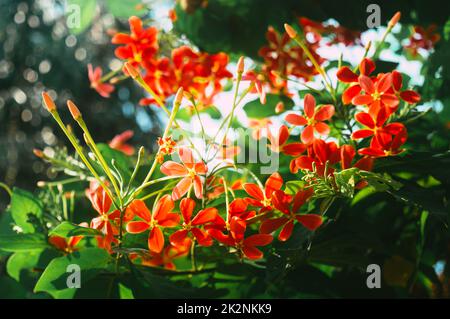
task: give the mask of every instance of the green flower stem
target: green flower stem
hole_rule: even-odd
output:
[[[71,143],[85,165],[91,173],[99,183],[108,195],[112,200],[114,205],[119,208],[113,197],[111,192],[104,182],[95,170],[89,161],[84,154],[82,149],[73,134],[68,131],[61,119],[59,115],[56,111],[52,111],[51,113],[55,120],[58,124]]]

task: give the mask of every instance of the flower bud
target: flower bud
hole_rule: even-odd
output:
[[[237,70],[238,74],[242,74],[244,71],[244,58],[245,57],[241,56],[238,61],[237,66]]]
[[[290,24],[285,23],[284,26],[286,32],[289,36],[289,37],[293,39],[297,37],[297,32],[294,28],[289,25]]]
[[[395,26],[399,21],[401,17],[401,12],[399,11],[397,11],[391,19],[388,24],[388,27],[391,28]]]
[[[34,155],[38,157],[39,158],[44,158],[44,152],[43,154],[42,150],[37,149],[33,149],[33,151]]]
[[[56,111],[56,106],[54,102],[47,92],[43,91],[45,92],[42,92],[42,96],[44,105],[50,113]]]
[[[128,74],[130,76],[134,79],[135,79],[140,76],[140,74],[138,70],[128,62],[125,62],[124,67],[124,68]]]
[[[75,120],[79,120],[77,119],[81,118],[81,114],[78,108],[72,101],[68,100],[67,103],[67,105],[72,116]]]

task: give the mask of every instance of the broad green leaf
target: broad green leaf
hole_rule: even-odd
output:
[[[36,251],[44,249],[50,247],[46,240],[46,236],[39,234],[18,234],[16,235],[0,236],[0,250],[12,252]]]
[[[271,94],[267,94],[266,99],[266,104],[261,104],[259,98],[249,102],[244,106],[244,110],[249,118],[255,118],[257,119],[264,118],[276,115],[275,108],[278,102],[284,102],[284,110],[290,110],[294,107],[294,102],[289,98],[285,96],[281,95]]]
[[[13,278],[18,281],[20,281],[22,272],[36,267],[39,262],[40,257],[43,250],[35,250],[37,251],[17,252],[10,256],[7,262],[6,269],[8,274]]]
[[[115,17],[122,18],[128,18],[134,15],[137,16],[145,13],[145,6],[140,6],[143,2],[143,0],[129,0],[125,1],[121,0],[106,0],[106,5],[108,9]]]
[[[132,289],[128,288],[128,287],[121,283],[118,284],[119,292],[120,299],[134,299],[134,297]]]
[[[81,271],[80,275],[81,285],[81,289],[83,289],[83,284],[97,275],[100,271],[106,267],[111,258],[109,254],[105,250],[97,248],[87,248],[83,250],[75,252],[69,255],[53,259],[46,268],[36,284],[34,291],[37,292],[46,292],[55,298],[72,298],[78,289],[74,288],[68,288],[67,281],[70,275],[73,274],[68,267],[70,265],[75,265],[79,266]]]
[[[286,182],[284,191],[289,195],[294,195],[300,190],[304,187],[305,182],[300,180],[298,181],[290,181]]]
[[[74,236],[97,236],[102,234],[97,230],[92,228],[84,227],[65,221],[60,224],[50,231],[49,235],[54,235],[62,237],[67,238]]]
[[[66,17],[66,23],[71,33],[75,34],[79,34],[83,32],[91,23],[94,17],[96,12],[97,0],[67,0]]]
[[[11,204],[10,211],[16,225],[20,227],[24,233],[30,233],[34,232],[34,226],[28,222],[28,214],[33,214],[39,217],[42,215],[42,205],[40,201],[36,198],[31,193],[24,190],[18,188],[14,188],[13,193],[11,199]]]

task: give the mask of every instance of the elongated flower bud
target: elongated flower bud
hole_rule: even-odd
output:
[[[135,79],[140,76],[140,74],[138,70],[128,62],[125,62],[124,67],[128,74],[134,79]]]
[[[44,105],[50,113],[56,111],[56,106],[53,100],[49,95],[46,91],[42,92],[43,103]]]
[[[43,154],[42,150],[37,149],[33,149],[33,151],[34,155],[38,157],[39,158],[44,158],[44,152]]]
[[[284,26],[286,32],[289,36],[290,38],[295,39],[293,38],[297,37],[297,32],[294,28],[289,25],[290,24],[285,23]]]
[[[81,114],[78,108],[72,101],[68,100],[67,103],[67,105],[72,116],[75,120],[79,120],[77,119],[81,118]]]
[[[401,12],[399,11],[397,12],[396,12],[389,22],[388,25],[388,27],[392,28],[393,27],[398,23],[401,17]]]
[[[180,87],[177,92],[175,96],[174,103],[174,105],[180,105],[183,98],[183,89],[184,88]]]
[[[245,68],[244,62],[244,58],[245,57],[241,56],[238,61],[237,66],[237,70],[238,74],[242,74],[244,71],[244,66]]]

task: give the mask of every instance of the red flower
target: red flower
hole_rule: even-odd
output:
[[[375,157],[379,157],[392,156],[397,155],[403,152],[405,150],[400,148],[407,140],[407,132],[405,128],[396,133],[392,134],[381,134],[375,138],[371,139],[370,147],[361,149],[357,152],[362,155],[366,155]]]
[[[419,102],[421,98],[419,94],[416,92],[412,90],[407,90],[401,91],[402,85],[402,77],[401,73],[397,71],[393,71],[392,74],[393,88],[395,92],[401,99],[410,104],[415,104]]]
[[[320,215],[314,214],[299,214],[300,209],[313,194],[313,188],[299,191],[295,196],[293,200],[292,208],[290,208],[290,197],[286,195],[283,191],[275,191],[273,195],[273,202],[276,209],[286,215],[278,218],[265,220],[260,227],[260,233],[269,234],[282,227],[282,229],[277,238],[281,241],[286,241],[291,237],[295,221],[300,222],[303,226],[312,231],[316,230],[322,223],[323,219]]]
[[[365,138],[373,136],[380,139],[381,135],[392,134],[396,134],[400,131],[404,129],[404,125],[397,122],[384,125],[389,116],[383,109],[378,112],[375,122],[372,116],[368,113],[362,112],[355,115],[356,121],[367,127],[364,129],[358,130],[352,133],[352,139],[356,139]]]
[[[306,125],[301,135],[301,139],[303,143],[308,144],[312,143],[314,139],[314,131],[322,135],[328,135],[330,130],[329,126],[322,122],[330,119],[334,114],[335,110],[333,105],[324,105],[316,110],[316,102],[314,98],[311,94],[306,94],[304,100],[304,110],[305,116],[294,114],[288,114],[285,119],[289,123],[298,126],[302,126]]]
[[[273,136],[270,132],[270,129],[268,132],[268,138],[270,142],[270,147],[272,151],[280,153],[281,152],[287,155],[294,156],[298,156],[303,153],[306,149],[306,145],[298,142],[286,144],[289,137],[289,130],[286,125],[282,125],[279,130],[277,136]]]
[[[230,222],[229,233],[225,234],[221,231],[214,228],[208,229],[208,232],[213,238],[226,245],[234,247],[238,252],[241,255],[253,260],[263,258],[263,253],[256,247],[261,246],[265,246],[271,243],[273,239],[272,235],[266,234],[258,234],[252,235],[246,238],[244,236],[246,229],[246,222],[238,217],[232,217]]]
[[[261,211],[266,211],[272,209],[272,195],[274,191],[281,189],[283,184],[283,180],[280,174],[276,172],[271,175],[266,181],[264,189],[261,189],[257,184],[251,183],[245,183],[243,186],[247,194],[251,196],[251,198],[246,198],[246,200],[251,206],[261,207]]]
[[[413,32],[409,39],[409,43],[405,47],[415,58],[419,53],[419,49],[427,50],[431,50],[434,46],[440,39],[439,33],[435,32],[437,27],[434,23],[428,27],[426,29],[420,26],[414,26]]]
[[[337,72],[337,77],[340,82],[351,84],[342,94],[342,100],[344,104],[350,104],[355,96],[357,96],[361,91],[361,87],[359,83],[358,75],[354,72],[347,66],[342,66]],[[373,61],[368,58],[364,58],[359,65],[359,71],[361,75],[369,76],[375,69],[375,65]]]
[[[109,212],[112,202],[110,198],[101,186],[99,186],[93,191],[87,193],[88,197],[91,202],[94,209],[98,212],[100,216],[92,219],[90,226],[92,228],[99,230],[104,234],[104,238],[98,238],[100,246],[110,251],[111,244],[118,241],[113,236],[118,235],[119,231],[117,225],[117,223],[120,218],[120,211],[116,210]]]
[[[102,79],[102,69],[99,67],[95,67],[97,68],[93,69],[92,64],[88,64],[88,76],[90,83],[91,88],[95,89],[101,96],[106,98],[110,97],[111,92],[115,91],[114,90],[114,86],[108,83],[103,83],[101,79]]]
[[[82,240],[84,236],[73,236],[68,238],[68,239],[58,236],[49,236],[49,240],[48,238],[49,243],[53,245],[57,249],[69,254],[73,252],[78,250],[76,246]],[[88,227],[88,223],[82,223],[78,225],[80,226],[85,227]]]
[[[133,15],[129,20],[131,34],[117,33],[112,39],[112,44],[124,44],[115,50],[115,54],[118,58],[126,60],[134,66],[144,61],[147,61],[153,58],[158,49],[157,35],[158,31],[154,26],[144,30],[141,19]]]
[[[324,176],[323,175],[325,171],[326,164],[328,161],[328,174],[331,174],[335,171],[330,167],[340,161],[340,154],[339,149],[335,142],[326,142],[320,139],[315,139],[313,143],[309,145],[307,151],[308,155],[301,156],[295,159],[291,163],[291,172],[296,173],[299,169],[303,169],[311,171],[313,170],[313,162],[315,166],[317,174]]]
[[[218,213],[217,208],[207,208],[199,211],[195,217],[191,219],[195,206],[195,201],[189,198],[183,198],[180,203],[180,209],[183,219],[182,229],[177,231],[170,236],[170,243],[175,247],[190,245],[190,240],[186,242],[186,238],[190,239],[189,238],[190,232],[195,238],[201,246],[211,246],[213,242],[209,235],[204,231],[198,227],[214,221]]]
[[[133,214],[141,218],[143,221],[131,221],[126,225],[127,232],[134,234],[143,232],[150,229],[148,241],[148,246],[150,251],[157,253],[161,252],[164,246],[164,236],[161,228],[174,227],[179,224],[180,216],[175,213],[171,213],[174,207],[174,202],[170,196],[171,195],[164,195],[156,204],[153,213],[151,213],[143,201],[139,200],[135,200],[128,206],[127,210],[131,210]]]
[[[175,141],[174,142],[170,136],[169,137],[163,138],[159,137],[157,141],[157,142],[159,146],[159,150],[157,156],[158,161],[159,163],[163,163],[165,155],[169,155],[173,153],[176,146],[177,145]]]
[[[388,112],[389,114],[396,110],[399,103],[398,97],[391,93],[390,93],[392,86],[392,73],[388,73],[384,74],[379,74],[376,82],[372,79],[367,76],[363,75],[359,76],[359,83],[364,92],[362,95],[361,92],[352,99],[352,103],[356,105],[365,105],[369,106],[369,114],[376,115],[378,111],[382,108],[388,107]]]
[[[118,150],[124,153],[125,154],[130,156],[134,154],[134,147],[128,144],[126,144],[126,140],[127,141],[133,137],[134,133],[132,130],[127,130],[117,135],[109,142],[109,146],[114,149]]]
[[[186,194],[193,184],[194,188],[195,196],[200,199],[203,197],[203,185],[199,175],[204,175],[207,171],[207,166],[202,162],[195,162],[191,150],[182,146],[179,150],[179,154],[183,164],[177,163],[173,161],[168,161],[163,164],[160,169],[163,174],[170,176],[178,176],[182,178],[173,190],[172,195],[173,200],[177,200]]]
[[[130,260],[135,261],[140,261],[140,264],[145,266],[154,267],[162,266],[169,270],[175,270],[176,267],[173,260],[187,255],[189,251],[189,245],[177,247],[169,245],[165,247],[162,251],[158,253],[150,251],[148,254],[130,253],[129,256]]]
[[[265,104],[266,102],[266,94],[265,90],[263,86],[264,76],[259,74],[252,70],[250,70],[243,74],[242,79],[244,81],[249,81],[254,84],[254,88],[249,92],[254,93],[258,93],[260,100],[261,104]]]

